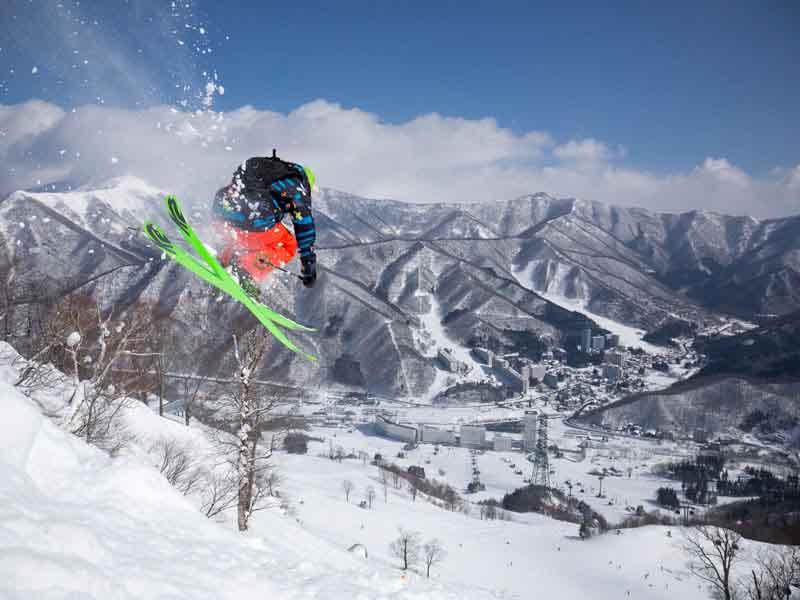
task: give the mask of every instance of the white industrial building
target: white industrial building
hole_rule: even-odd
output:
[[[486,429],[484,426],[466,425],[462,425],[460,431],[460,444],[462,447],[475,448],[482,448],[486,446]]]
[[[437,358],[448,371],[459,374],[467,374],[470,370],[470,366],[466,363],[457,360],[450,349],[446,348],[442,348],[438,350]]]
[[[537,380],[538,382],[542,382],[546,373],[546,369],[544,365],[530,365],[529,368],[529,377],[533,380]]]
[[[496,451],[511,451],[513,439],[511,437],[505,436],[501,434],[495,434],[493,441],[493,449]]]
[[[454,432],[440,429],[427,425],[421,425],[421,441],[424,443],[456,445],[456,437]]]
[[[538,413],[534,411],[526,411],[522,419],[523,433],[523,449],[526,451],[531,451],[535,449],[537,438]]]
[[[401,424],[393,422],[380,415],[375,417],[375,426],[378,432],[387,437],[410,443],[416,443],[418,439],[418,432],[417,428],[411,425]]]

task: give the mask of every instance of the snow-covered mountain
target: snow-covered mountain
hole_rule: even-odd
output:
[[[714,310],[727,310],[747,317],[764,312],[783,313],[800,307],[800,218],[765,221],[700,212],[672,215],[537,194],[502,203],[421,205],[361,198],[325,189],[315,197],[320,275],[317,286],[309,291],[280,273],[271,280],[265,297],[276,308],[320,329],[321,334],[300,336],[301,342],[324,358],[320,368],[313,368],[276,345],[268,362],[284,376],[309,385],[341,383],[360,386],[376,393],[425,396],[442,383],[434,358],[441,347],[461,348],[479,342],[513,351],[522,340],[560,339],[591,321],[545,299],[549,297],[579,300],[586,310],[646,330],[676,316],[697,321],[708,319]],[[182,329],[192,329],[210,350],[231,343],[224,324],[243,314],[241,308],[167,260],[138,231],[143,216],[165,223],[162,192],[128,176],[97,188],[59,194],[14,193],[0,202],[0,267],[11,266],[17,301],[44,294],[57,295],[80,286],[99,292],[106,303],[154,302]],[[191,219],[199,224],[208,219],[208,206],[196,206]]]

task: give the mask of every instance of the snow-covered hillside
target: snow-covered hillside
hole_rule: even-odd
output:
[[[208,520],[132,449],[113,459],[57,428],[40,413],[38,406],[11,385],[15,373],[4,365],[0,369],[0,539],[0,597],[4,599],[43,599],[82,598],[90,599],[199,598],[318,598],[322,599],[381,598],[489,598],[493,595],[454,583],[428,582],[416,577],[400,578],[400,572],[380,562],[369,564],[351,554],[334,538],[327,540],[303,528],[293,518],[277,510],[258,514],[258,528],[247,535],[237,534],[229,524]],[[137,410],[132,419],[134,428],[148,429],[151,435],[187,435],[175,424]],[[0,348],[7,356],[8,346]]]
[[[668,598],[703,599],[706,593],[689,574],[678,531],[668,537],[666,528],[651,527],[580,541],[576,526],[537,515],[514,515],[513,522],[480,520],[477,513],[448,512],[389,485],[385,500],[375,467],[357,460],[334,462],[322,455],[328,441],[312,443],[308,456],[277,454],[274,460],[283,478],[282,487],[294,508],[290,514],[276,507],[256,514],[249,532],[239,535],[229,517],[216,522],[203,517],[192,499],[179,495],[149,463],[145,449],[152,440],[166,437],[194,446],[199,458],[212,448],[203,428],[189,428],[159,417],[137,402],[125,417],[133,440],[114,459],[61,430],[40,413],[39,404],[57,402],[61,389],[50,389],[36,402],[12,386],[16,371],[6,363],[14,351],[3,345],[0,372],[0,540],[0,597],[13,599],[52,598],[265,598],[388,599],[522,598],[531,596],[565,599]],[[399,527],[419,532],[423,540],[438,538],[448,553],[444,561],[436,565],[429,581],[419,569],[404,575],[388,548]],[[379,491],[371,509],[357,506],[370,485]],[[346,551],[356,543],[367,547],[368,559]],[[345,499],[341,483],[349,479],[355,488],[349,502]],[[345,441],[370,446],[371,436]]]

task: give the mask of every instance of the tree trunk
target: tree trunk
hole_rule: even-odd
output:
[[[164,417],[164,380],[163,357],[163,348],[162,353],[159,355],[157,363],[158,363],[158,371],[157,375],[158,379],[159,405],[159,416]]]
[[[252,479],[251,462],[249,448],[249,426],[247,422],[247,417],[249,412],[249,403],[245,397],[242,403],[238,435],[239,443],[237,467],[238,475],[238,527],[240,531],[245,531],[248,526],[250,503],[250,495],[252,488]]]

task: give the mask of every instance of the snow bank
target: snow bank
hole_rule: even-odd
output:
[[[14,370],[6,364],[0,366],[0,548],[0,598],[9,599],[158,599],[324,598],[449,599],[464,598],[490,598],[494,595],[454,585],[399,578],[399,573],[384,566],[376,570],[335,542],[325,541],[304,530],[291,518],[275,512],[259,513],[256,519],[262,533],[239,534],[227,525],[206,520],[188,500],[176,492],[157,471],[133,454],[113,459],[58,428],[41,414],[36,403],[11,385]],[[133,421],[142,431],[151,428],[160,435],[176,426],[139,407]],[[8,347],[1,344],[0,356],[8,356]]]

